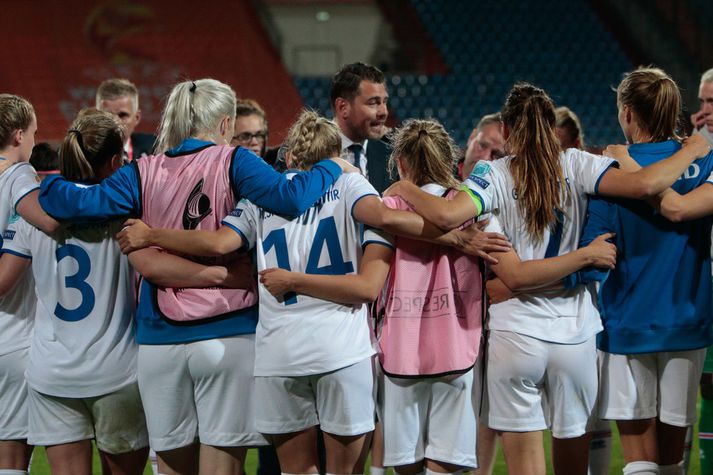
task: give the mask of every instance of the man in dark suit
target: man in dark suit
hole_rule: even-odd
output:
[[[380,194],[392,183],[388,169],[388,160],[391,148],[382,140],[387,130],[385,123],[388,116],[387,102],[388,98],[383,73],[376,67],[362,63],[354,63],[343,66],[332,78],[330,96],[335,121],[341,130],[342,140],[342,157],[359,168]]]
[[[97,90],[96,97],[96,108],[116,115],[121,121],[125,128],[126,138],[124,145],[124,159],[128,162],[145,155],[152,154],[156,139],[156,135],[150,134],[133,132],[141,120],[141,112],[139,108],[139,99],[137,87],[127,79],[113,78],[102,82]]]

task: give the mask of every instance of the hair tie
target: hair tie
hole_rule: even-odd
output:
[[[68,133],[74,133],[75,135],[80,149],[85,156],[87,156],[87,153],[84,147],[82,134],[79,130],[75,129],[70,129],[69,128]]]
[[[83,140],[82,135],[80,131],[76,129],[70,129],[69,128],[68,133],[74,133],[79,143],[81,149],[82,148],[83,150]]]
[[[195,82],[191,81],[191,86],[189,90],[191,93],[195,93],[197,86]]]

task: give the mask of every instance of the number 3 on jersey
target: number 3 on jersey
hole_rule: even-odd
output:
[[[309,254],[305,272],[309,274],[330,275],[343,275],[355,271],[352,262],[345,262],[343,256],[335,222],[333,217],[326,217],[319,222]],[[275,248],[278,267],[289,271],[290,267],[285,231],[281,228],[272,231],[263,241],[263,251],[266,255],[271,248]],[[319,262],[325,243],[326,245],[330,264],[320,267]],[[297,303],[295,292],[286,293],[284,303],[287,305]]]
[[[66,289],[75,289],[81,293],[81,303],[76,309],[67,309],[58,301],[54,313],[59,319],[70,322],[75,322],[86,318],[91,312],[95,304],[95,294],[93,290],[86,280],[91,271],[91,262],[88,254],[82,247],[72,244],[68,244],[58,248],[56,251],[57,264],[66,258],[71,258],[76,261],[78,268],[75,274],[63,277]]]

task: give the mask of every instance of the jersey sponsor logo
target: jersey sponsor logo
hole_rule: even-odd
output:
[[[5,240],[13,240],[16,233],[16,231],[12,230],[5,230],[2,234],[2,239]]]
[[[473,170],[472,174],[471,172],[471,177],[475,176],[476,177],[482,177],[490,173],[491,169],[490,165],[486,163],[478,163]]]
[[[242,215],[243,211],[243,209],[237,208],[230,212],[229,216],[235,217],[239,217]]]
[[[202,178],[195,186],[189,195],[184,208],[183,219],[183,229],[190,230],[196,229],[200,222],[208,215],[212,212],[210,200],[207,195],[203,194],[202,191],[204,181]]]
[[[479,186],[483,189],[485,189],[491,184],[486,180],[478,176],[472,176],[471,175],[470,180]]]

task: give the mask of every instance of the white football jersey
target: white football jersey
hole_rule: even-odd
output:
[[[0,356],[29,346],[33,324],[36,298],[34,292],[34,284],[30,272],[19,278],[18,282],[9,294],[4,297],[0,297]],[[16,205],[23,197],[32,191],[39,188],[39,179],[34,169],[29,163],[21,162],[12,166],[0,175],[0,232],[5,231],[9,223],[16,221],[20,218],[15,212]]]
[[[8,228],[4,241],[4,250],[31,258],[38,299],[34,332],[26,375],[29,386],[37,391],[54,396],[79,398],[97,396],[114,391],[136,380],[136,364],[137,346],[134,340],[133,317],[135,302],[131,267],[126,256],[122,255],[114,236],[122,227],[121,222],[64,229],[51,238],[21,219]]]
[[[561,220],[545,232],[542,240],[538,242],[530,236],[518,206],[514,183],[509,168],[511,156],[492,162],[479,161],[465,184],[483,200],[484,212],[493,212],[486,231],[504,233],[511,242],[515,251],[523,261],[563,255],[577,249],[587,211],[588,195],[596,195],[599,179],[614,162],[611,158],[598,156],[575,149],[568,149],[559,156],[568,189]],[[550,342],[565,343],[580,343],[600,331],[602,327],[592,286],[579,286],[575,289],[543,293],[534,292],[525,294],[490,307],[489,329],[512,331]]]
[[[357,273],[360,256],[360,226],[352,216],[352,210],[357,201],[365,196],[378,194],[363,176],[356,174],[343,174],[315,205],[302,215],[293,219],[273,214],[243,199],[223,222],[241,234],[251,249],[255,247],[258,270],[276,267],[311,274],[344,275]],[[255,376],[295,376],[319,374],[348,366],[373,355],[368,326],[366,305],[344,305],[304,295],[286,295],[283,301],[275,298],[260,283],[259,287],[260,315],[256,333]]]

